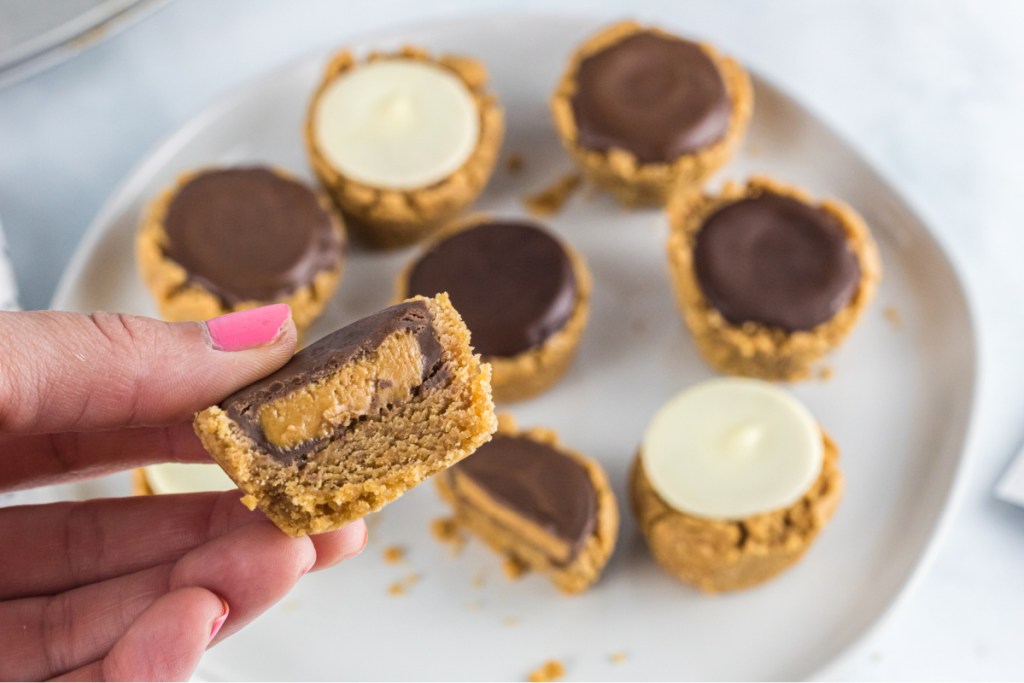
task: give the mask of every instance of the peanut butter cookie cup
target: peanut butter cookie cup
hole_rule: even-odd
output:
[[[589,316],[591,276],[581,255],[536,223],[524,220],[502,220],[478,217],[448,229],[400,274],[397,285],[398,298],[447,292],[472,333],[475,348],[493,368],[492,386],[496,402],[519,401],[538,395],[556,383],[570,365]]]
[[[362,241],[373,247],[388,248],[414,243],[457,214],[480,194],[492,172],[503,137],[503,114],[495,96],[487,90],[487,71],[481,63],[466,57],[447,55],[437,57],[412,46],[393,53],[374,53],[359,61],[348,51],[341,51],[331,60],[309,107],[305,128],[305,141],[312,167],[350,223],[350,230]]]
[[[300,335],[319,316],[341,278],[345,249],[344,225],[328,200],[282,170],[261,167],[210,168],[185,174],[150,204],[136,240],[137,264],[142,278],[157,302],[161,317],[170,321],[204,320],[234,311],[274,303],[288,303]]]
[[[245,494],[241,502],[252,508],[259,507],[281,529],[293,536],[330,531],[380,508],[426,478],[461,460],[490,438],[496,426],[490,394],[490,368],[471,352],[468,330],[444,294],[432,299],[419,297],[391,307],[334,332],[297,353],[283,368],[196,415],[195,429],[207,450]]]
[[[815,203],[805,191],[764,177],[754,177],[745,185],[727,184],[719,194],[679,194],[668,207],[672,230],[666,247],[678,305],[703,357],[715,368],[726,373],[775,380],[795,380],[808,376],[811,366],[847,337],[872,299],[882,275],[877,248],[864,221],[848,206],[832,199]]]
[[[563,143],[584,173],[627,205],[662,205],[673,191],[698,188],[709,175],[726,163],[742,140],[753,107],[753,91],[748,75],[737,62],[720,54],[711,44],[691,42],[655,27],[644,27],[634,22],[622,22],[606,28],[583,43],[572,56],[550,103],[556,127]]]
[[[560,444],[554,431],[538,428],[518,432],[510,416],[502,415],[494,438],[475,453],[437,478],[437,484],[442,497],[453,506],[457,523],[471,531],[517,566],[545,573],[562,592],[575,593],[585,590],[598,579],[615,545],[619,524],[618,509],[603,468],[596,462]]]
[[[749,588],[772,578],[799,561],[832,516],[842,498],[843,478],[838,466],[838,448],[803,405],[778,387],[760,380],[723,378],[696,385],[669,401],[650,422],[633,467],[630,486],[634,516],[655,559],[666,572],[707,593]]]

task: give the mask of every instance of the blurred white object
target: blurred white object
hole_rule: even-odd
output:
[[[19,306],[17,300],[17,288],[6,240],[1,223],[0,223],[0,310],[19,310]]]
[[[167,0],[3,0],[0,4],[0,88],[19,81],[75,55],[91,45],[113,34],[163,4]]]
[[[1024,506],[1024,447],[1022,447],[1008,471],[999,482],[996,492],[998,497],[1006,501],[1017,505]]]

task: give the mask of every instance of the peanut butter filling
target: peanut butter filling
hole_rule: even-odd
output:
[[[388,336],[374,352],[361,359],[347,364],[334,374],[314,384],[303,386],[288,394],[267,403],[259,408],[259,422],[267,443],[282,449],[292,449],[315,439],[328,438],[360,418],[388,405],[408,400],[423,381],[423,356],[417,336],[407,329]]]
[[[491,517],[496,524],[505,529],[516,533],[524,543],[542,552],[556,565],[565,565],[573,560],[574,549],[571,545],[515,511],[495,501],[483,488],[467,477],[452,472],[449,473],[455,494],[462,505],[475,509],[478,514],[485,514]]]

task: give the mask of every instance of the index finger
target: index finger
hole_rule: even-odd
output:
[[[124,314],[97,313],[90,315],[49,311],[0,313],[0,347],[5,351],[0,359],[0,431],[17,433],[98,430],[131,425],[162,425],[183,421],[238,389],[274,371],[292,357],[297,337],[288,306],[279,304],[229,314],[205,323],[170,323]]]

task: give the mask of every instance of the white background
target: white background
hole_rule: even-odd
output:
[[[903,193],[940,235],[967,281],[981,334],[982,366],[981,394],[962,505],[926,577],[863,650],[831,673],[839,678],[1024,678],[1024,511],[993,499],[992,490],[1024,436],[1024,175],[1019,168],[1024,146],[1024,2],[790,1],[709,1],[629,2],[563,2],[556,10],[659,21],[714,42],[786,88],[849,138]],[[144,22],[50,71],[0,92],[0,209],[26,308],[44,308],[79,237],[111,191],[147,151],[212,99],[283,61],[372,28],[423,18],[504,9],[551,9],[555,2],[376,2],[176,0]]]

